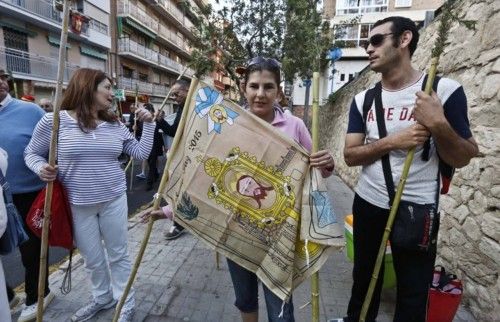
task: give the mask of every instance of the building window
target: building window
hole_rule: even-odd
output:
[[[336,4],[336,14],[339,15],[358,14],[376,12],[387,12],[388,0],[338,0]]]
[[[343,73],[341,74],[340,75],[340,81],[343,82],[345,81],[345,74]]]
[[[108,26],[105,24],[101,22],[94,19],[91,19],[90,22],[90,28],[99,32],[105,35],[108,35]]]
[[[148,82],[148,75],[143,73],[139,73],[139,80],[146,82]]]
[[[30,59],[28,47],[28,34],[7,27],[3,27],[4,40],[6,56],[6,64],[7,69],[13,72],[17,72],[21,73],[30,74],[31,69],[30,66]]]
[[[395,0],[395,6],[396,8],[401,7],[411,7],[412,5],[412,0]]]
[[[372,24],[359,24],[349,25],[337,25],[337,30],[336,31],[338,46],[346,48],[359,47],[364,47],[365,43],[367,43],[369,33],[372,27]]]
[[[349,74],[349,79],[347,80],[351,81],[354,77],[354,74]]]
[[[122,73],[124,78],[132,78],[133,76],[133,71],[134,73],[133,69],[130,68],[126,66],[122,66],[123,73],[122,71]]]

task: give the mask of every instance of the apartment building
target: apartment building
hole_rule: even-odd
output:
[[[124,112],[128,111],[130,104],[134,103],[136,90],[140,103],[148,102],[158,107],[164,100],[170,88],[181,72],[185,70],[183,78],[190,79],[195,73],[186,66],[190,56],[191,50],[189,43],[194,37],[192,19],[195,14],[194,10],[189,10],[172,0],[115,0],[117,5],[116,18],[117,34],[116,39],[116,47],[117,57],[112,74],[116,80],[118,88],[125,89],[126,101],[121,104]],[[190,6],[195,8],[205,4],[204,0],[190,0]],[[170,103],[167,107],[167,113],[172,112]]]
[[[324,102],[330,94],[336,91],[355,77],[362,70],[368,66],[368,57],[364,49],[364,45],[368,40],[368,36],[372,26],[375,22],[386,17],[398,15],[410,18],[417,23],[421,23],[428,17],[433,18],[433,12],[443,4],[445,0],[324,0],[323,13],[323,19],[329,21],[334,33],[339,36],[336,40],[341,50],[342,55],[340,59],[330,65],[328,69],[321,72],[320,99]],[[300,80],[294,83],[293,100],[294,107],[304,105],[305,95],[305,87]]]
[[[49,0],[0,0],[0,66],[11,71],[17,85],[18,95],[27,94],[33,95],[38,102],[41,98],[52,98],[55,93],[55,89],[57,74],[62,16],[62,11],[56,10],[55,6],[56,2]],[[65,64],[64,79],[66,83],[77,68],[84,67],[98,68],[108,72],[108,53],[111,46],[111,38],[109,29],[110,9],[110,0],[78,0],[72,2],[70,18],[70,24],[66,51],[67,55]]]

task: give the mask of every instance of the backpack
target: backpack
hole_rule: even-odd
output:
[[[440,194],[447,194],[449,190],[450,184],[455,171],[455,168],[454,168],[443,161],[438,154],[439,160],[439,170],[441,177],[441,182],[442,184]],[[381,85],[367,90],[363,104],[363,117],[365,132],[366,134],[366,122],[368,113],[372,106],[376,92],[376,90],[381,90]],[[424,144],[422,155],[422,161],[428,161],[430,156],[430,137]],[[437,87],[440,80],[440,76],[436,76],[434,80],[432,88],[434,92],[437,92]],[[422,86],[422,90],[424,90],[427,82],[428,75],[426,74],[423,81]]]

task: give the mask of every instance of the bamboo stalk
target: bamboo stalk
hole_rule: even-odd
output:
[[[131,168],[130,177],[130,184],[129,191],[132,191],[133,187],[134,173],[134,158],[131,156],[130,160],[126,167],[126,169]],[[138,85],[136,82],[135,97],[135,103],[134,101],[136,112],[138,108]],[[134,124],[133,128],[134,138],[136,137],[137,127],[137,119],[135,114],[134,120]]]
[[[369,286],[362,308],[359,321],[361,322],[365,322],[366,317],[373,295],[380,271],[381,265],[384,258],[387,242],[389,238],[396,215],[409,172],[410,167],[414,157],[415,152],[415,148],[409,149],[409,151],[404,163],[401,177],[397,187],[395,196],[386,225],[381,244],[380,245],[374,268]],[[436,74],[439,61],[439,57],[432,57],[425,89],[425,93],[430,95],[432,91],[432,87]]]
[[[318,127],[319,119],[319,72],[313,72],[312,89],[313,100],[312,105],[312,153],[319,151],[319,125]],[[315,272],[311,277],[311,298],[312,322],[319,322],[319,272]]]
[[[59,51],[58,71],[56,91],[53,115],[53,125],[51,134],[51,138],[48,162],[50,166],[55,166],[56,158],[56,153],[59,125],[59,119],[60,101],[64,77],[64,67],[67,40],[69,17],[69,12],[70,0],[65,0],[63,7],[63,17]],[[53,186],[53,182],[48,182],[45,197],[43,225],[42,232],[40,256],[37,309],[37,322],[42,322],[44,307],[44,299],[47,263],[48,243],[50,225],[51,209]]]
[[[117,322],[119,316],[135,278],[151,234],[154,220],[150,219],[147,227],[137,256],[125,289],[116,308],[112,322]],[[172,158],[167,158],[167,160],[160,183],[157,194],[155,196],[153,206],[153,210],[158,210],[161,199],[161,195],[166,187],[168,180],[168,170],[171,164]],[[184,127],[194,91],[198,85],[199,80],[197,77],[193,77],[184,106],[181,120],[179,125],[179,129],[185,128]],[[175,135],[172,147],[176,147],[182,135]]]

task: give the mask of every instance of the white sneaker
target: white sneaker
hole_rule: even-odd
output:
[[[22,311],[17,321],[20,322],[27,322],[35,319],[37,315],[37,303],[33,304],[25,307]],[[44,297],[43,310],[44,311],[53,299],[55,295],[51,292],[50,292]]]
[[[146,179],[146,177],[145,173],[139,173],[141,174],[137,174],[136,177],[142,179]]]
[[[96,315],[99,311],[113,307],[116,303],[117,301],[113,299],[108,302],[103,304],[95,302],[93,298],[89,303],[82,307],[71,317],[71,321],[75,322],[79,322],[86,321],[90,319]]]

